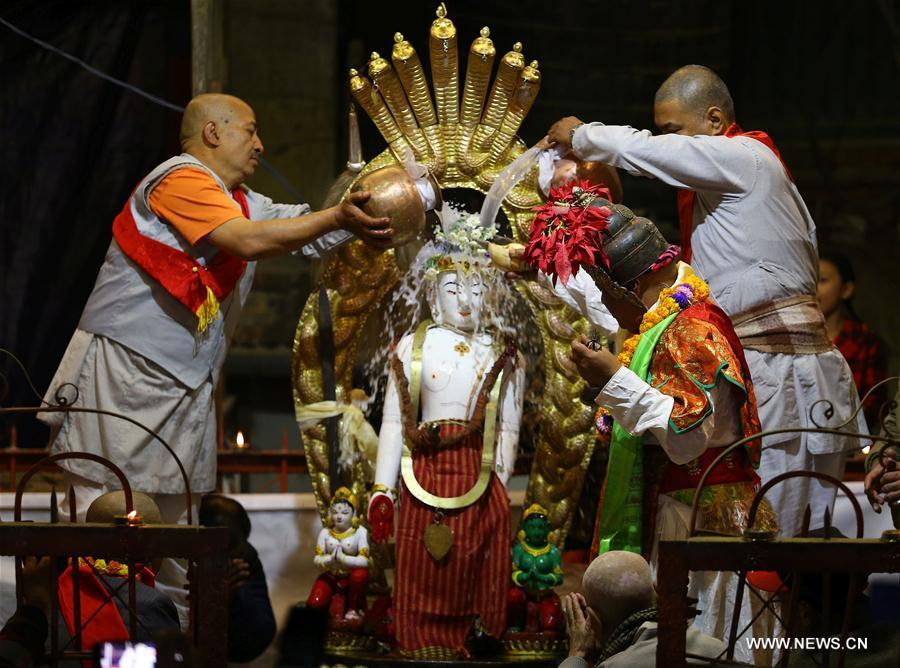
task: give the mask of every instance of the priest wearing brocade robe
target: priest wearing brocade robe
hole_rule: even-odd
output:
[[[680,256],[680,248],[668,244],[650,220],[635,217],[626,207],[610,205],[602,190],[584,186],[557,191],[538,215],[525,256],[555,283],[556,292],[572,306],[591,305],[580,310],[598,328],[611,333],[610,315],[624,328],[637,333],[626,341],[618,357],[583,338],[572,345],[572,358],[581,376],[594,388],[600,437],[609,440],[609,461],[597,516],[593,553],[622,549],[643,553],[655,564],[659,539],[688,537],[694,492],[705,471],[728,445],[760,431],[754,390],[743,350],[727,315],[711,300],[708,286]],[[755,439],[727,454],[710,472],[700,492],[696,529],[738,536],[747,525],[750,506],[758,487],[759,441]],[[737,579],[732,573],[693,573],[689,593],[698,598],[701,614],[694,624],[710,635],[723,638],[729,631]],[[773,528],[778,524],[770,505],[762,503],[753,524],[760,528]],[[751,620],[756,602],[745,596],[740,628]],[[765,616],[755,625],[752,635],[772,635]],[[751,653],[739,642],[736,659],[753,660]]]

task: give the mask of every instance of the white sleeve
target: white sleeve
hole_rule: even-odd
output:
[[[247,188],[245,192],[252,215],[253,220],[268,220],[284,218],[295,218],[311,213],[312,209],[308,204],[284,204],[276,203],[270,198]],[[313,259],[320,259],[328,252],[352,239],[353,235],[345,230],[336,230],[323,235],[302,247],[299,251],[292,252],[292,254],[302,253],[305,257]]]
[[[603,331],[606,336],[613,337],[619,328],[619,324],[602,302],[602,293],[588,274],[580,270],[570,278],[565,286],[559,279],[554,286],[549,276],[542,272],[538,272],[538,280],[541,285],[552,291],[568,306],[583,316],[594,326]]]
[[[596,403],[610,411],[613,418],[628,434],[639,435],[649,430],[674,464],[685,464],[702,454],[706,448],[727,445],[739,439],[741,435],[739,418],[734,409],[736,405],[731,394],[737,389],[721,376],[715,386],[708,391],[708,397],[712,411],[695,427],[679,433],[672,428],[670,418],[674,405],[674,398],[664,394],[651,386],[626,367],[621,367],[612,377],[596,398]]]
[[[740,194],[751,191],[756,180],[759,158],[741,139],[721,136],[686,136],[671,134],[653,136],[648,130],[640,131],[628,126],[607,126],[600,123],[590,123],[577,128],[573,138],[573,149],[579,158],[601,162],[627,170],[630,174],[654,177],[671,186],[693,190]]]

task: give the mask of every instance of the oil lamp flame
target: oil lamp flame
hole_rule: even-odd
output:
[[[240,450],[245,449],[249,447],[249,442],[245,438],[242,431],[238,430],[235,441],[235,449]]]

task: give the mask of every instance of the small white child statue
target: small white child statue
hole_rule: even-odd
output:
[[[368,581],[369,551],[367,528],[359,525],[356,497],[345,487],[341,487],[333,494],[325,526],[319,533],[314,560],[316,566],[325,571],[315,582],[307,600],[307,608],[329,609],[331,620],[354,622],[361,622],[366,608],[366,596]]]

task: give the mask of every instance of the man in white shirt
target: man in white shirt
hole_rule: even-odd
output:
[[[849,366],[827,337],[821,313],[816,305],[817,261],[815,225],[771,139],[761,132],[744,133],[736,124],[733,104],[726,85],[710,69],[692,64],[675,71],[658,90],[653,110],[662,136],[624,126],[608,126],[568,117],[557,122],[549,131],[549,141],[563,149],[570,146],[579,159],[601,161],[634,174],[653,177],[687,192],[680,196],[684,257],[708,282],[713,297],[731,319],[745,349],[757,396],[763,430],[815,427],[811,412],[820,425],[834,426],[848,419],[859,403]],[[788,470],[810,469],[841,477],[847,451],[859,445],[848,438],[828,434],[780,433],[765,438],[760,474],[764,482]],[[799,534],[805,506],[810,505],[814,524],[820,523],[825,509],[832,507],[837,489],[814,479],[794,479],[769,491],[767,496],[778,514],[783,536]],[[830,421],[824,416],[825,403],[815,404],[826,399],[835,409]],[[865,428],[861,414],[853,427]]]

